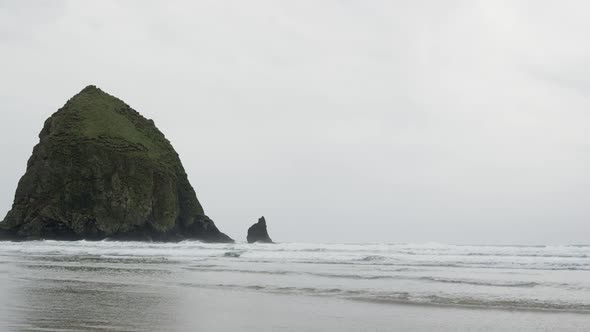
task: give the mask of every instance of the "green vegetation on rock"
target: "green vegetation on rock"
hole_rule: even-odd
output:
[[[33,239],[38,238],[89,239],[113,238],[147,240],[177,240],[189,238],[225,242],[232,240],[219,231],[214,224],[204,213],[177,154],[170,143],[156,127],[153,121],[146,119],[122,101],[93,86],[88,86],[70,100],[46,121],[40,135],[40,142],[35,148],[28,164],[26,173],[19,182],[13,206],[1,226],[5,233],[15,238]]]

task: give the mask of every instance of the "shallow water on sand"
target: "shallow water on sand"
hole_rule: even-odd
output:
[[[590,325],[590,246],[458,246],[435,244],[412,245],[394,244],[207,244],[190,241],[172,244],[127,242],[77,242],[35,241],[31,242],[0,242],[0,330],[115,330],[126,331],[191,330],[197,327],[209,330],[265,330],[393,330],[402,326],[411,330],[476,328],[486,330],[516,328],[498,320],[507,319],[522,329],[542,329],[581,330]],[[432,321],[439,314],[441,321]]]

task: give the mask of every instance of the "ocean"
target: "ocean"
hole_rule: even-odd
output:
[[[294,331],[352,330],[381,331],[412,330],[561,330],[582,331],[590,329],[590,246],[484,246],[431,244],[317,244],[295,243],[267,244],[210,244],[193,241],[176,243],[31,241],[27,242],[0,242],[0,331],[174,331],[211,330]]]

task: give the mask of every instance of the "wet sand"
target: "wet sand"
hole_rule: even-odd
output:
[[[207,303],[196,304],[196,308],[205,315],[184,315],[186,320],[179,321],[182,329],[189,330],[196,327],[200,330],[209,331],[388,331],[578,331],[586,331],[590,325],[590,316],[581,314],[526,311],[483,310],[479,309],[410,305],[380,304],[329,298],[311,297],[299,297],[238,291],[221,294],[216,291],[197,291],[191,292],[195,297],[214,298]]]
[[[105,284],[101,290],[96,284],[87,288],[60,281],[51,281],[55,288],[11,289],[2,288],[2,308],[0,312],[0,330],[5,331],[238,331],[558,331],[586,331],[590,323],[590,316],[583,314],[530,311],[488,310],[465,308],[370,303],[323,297],[271,294],[254,291],[207,289],[188,287],[154,287],[142,285],[123,287]]]

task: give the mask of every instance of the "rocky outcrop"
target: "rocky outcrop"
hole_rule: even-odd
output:
[[[248,243],[253,243],[257,242],[266,243],[274,243],[269,236],[267,230],[266,219],[262,216],[257,223],[251,226],[248,230],[247,239]]]
[[[229,237],[218,230],[213,221],[206,216],[187,177],[178,155],[165,137],[155,126],[153,121],[145,118],[122,101],[93,86],[88,86],[70,100],[46,121],[39,136],[40,140],[28,162],[26,173],[19,182],[12,208],[0,226],[0,238],[21,239],[62,239],[67,240],[90,239],[97,240],[107,238],[134,240],[174,241],[185,239],[195,239],[213,242],[234,242]]]

